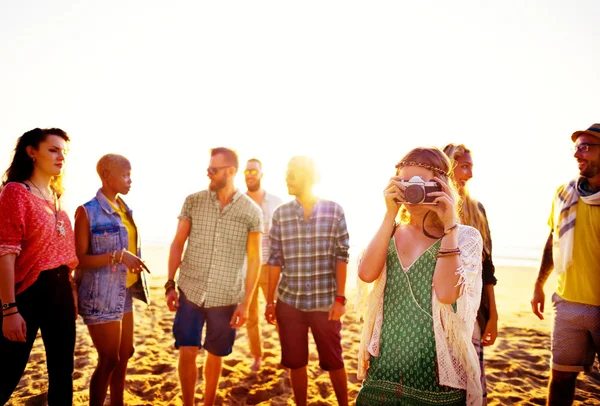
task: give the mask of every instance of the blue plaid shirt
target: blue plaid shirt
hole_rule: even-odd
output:
[[[278,299],[295,308],[306,311],[327,308],[332,305],[336,294],[336,264],[337,260],[348,262],[349,235],[343,210],[341,206],[335,202],[324,200],[317,201],[308,220],[304,220],[304,209],[296,199],[279,207],[273,214],[270,236],[270,256],[267,264],[282,267],[278,291]]]

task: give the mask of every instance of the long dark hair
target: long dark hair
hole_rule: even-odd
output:
[[[22,182],[30,178],[33,172],[34,166],[33,159],[27,153],[26,148],[30,146],[37,150],[41,142],[45,141],[49,135],[59,136],[67,142],[70,140],[66,132],[58,128],[51,128],[45,129],[35,128],[35,129],[25,132],[17,141],[13,156],[12,162],[2,177],[2,185],[0,191],[8,182]],[[52,178],[50,185],[59,198],[63,191],[62,182],[62,175],[57,175]]]

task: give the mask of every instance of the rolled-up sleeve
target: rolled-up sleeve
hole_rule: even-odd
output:
[[[191,222],[192,220],[192,211],[195,199],[194,200],[195,195],[188,195],[185,200],[178,218],[187,220]]]
[[[7,184],[0,193],[0,256],[13,253],[19,255],[21,251],[21,242],[26,232],[25,213],[26,209],[24,200],[21,196],[21,191],[16,188],[23,188],[19,185]]]
[[[268,265],[284,267],[283,266],[282,241],[281,236],[281,229],[280,222],[279,209],[277,209],[273,215],[271,229],[269,234],[270,246],[270,251],[269,258],[267,263]]]
[[[349,261],[349,234],[347,230],[347,226],[343,210],[337,222],[336,233],[336,247],[335,251],[336,259],[348,263]]]

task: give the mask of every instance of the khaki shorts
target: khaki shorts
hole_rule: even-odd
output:
[[[596,357],[600,352],[600,306],[596,306],[567,301],[561,298],[558,294],[554,293],[552,297],[554,312],[554,318],[552,340],[552,369],[565,372],[577,372],[584,371],[589,372],[592,368]]]

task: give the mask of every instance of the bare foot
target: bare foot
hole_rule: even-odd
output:
[[[262,360],[262,358],[260,357],[256,357],[255,356],[254,361],[250,368],[252,372],[257,372],[260,368]]]

